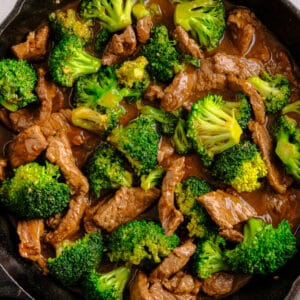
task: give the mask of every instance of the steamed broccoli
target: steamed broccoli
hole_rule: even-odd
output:
[[[140,185],[144,190],[148,190],[158,185],[160,182],[162,178],[164,173],[164,169],[163,168],[159,166],[152,170],[149,174],[141,176],[141,185]]]
[[[23,60],[7,59],[2,59],[0,62],[0,104],[7,109],[11,111],[15,111],[30,104],[30,103],[37,102],[37,96],[33,93],[37,80],[37,76],[35,70],[29,65],[27,61]]]
[[[64,38],[55,46],[50,55],[49,64],[50,72],[53,78],[57,83],[70,88],[79,77],[87,74],[94,73],[98,71],[101,65],[101,60],[91,55],[84,50],[84,41],[76,36],[68,36]]]
[[[108,43],[112,37],[114,35],[108,30],[109,29],[103,28],[97,34],[95,38],[95,46],[94,44],[95,50],[100,54],[98,55],[102,55],[104,52]]]
[[[276,145],[275,152],[280,159],[284,165],[288,173],[290,173],[296,180],[300,181],[300,130],[297,126],[297,122],[293,119],[289,117],[284,115],[279,117],[276,121],[274,126],[273,131],[276,141]]]
[[[121,30],[125,28],[132,23],[131,14],[132,8],[136,1],[137,0],[82,0],[80,6],[80,14],[82,18],[89,19],[94,18],[99,20],[103,28],[107,29],[111,32],[116,32]]]
[[[219,42],[223,35],[225,28],[226,24],[225,15],[225,8],[222,0],[173,0],[173,2],[177,3],[174,14],[174,20],[175,24],[183,27],[186,31],[190,31],[193,37],[198,40],[199,44],[208,50],[211,50],[218,46]]]
[[[194,271],[197,276],[202,279],[208,278],[214,273],[221,271],[229,270],[229,267],[225,260],[224,253],[224,248],[226,244],[225,239],[217,235],[213,235],[206,240],[198,242],[197,248],[195,253],[193,257],[194,267]]]
[[[296,113],[300,113],[300,100],[299,100],[288,104],[282,108],[281,113],[284,114],[290,113],[292,112]]]
[[[14,176],[3,181],[0,190],[0,203],[10,211],[19,217],[24,219],[47,218],[60,212],[68,206],[70,194],[69,185],[59,182],[60,174],[59,167],[50,163],[46,162],[45,166],[40,165],[36,162],[32,162],[14,169]]]
[[[62,284],[66,286],[71,286],[77,284],[94,269],[98,268],[102,259],[103,247],[103,240],[101,234],[96,232],[86,234],[82,238],[72,242],[65,240],[61,244],[56,250],[56,257],[47,259],[47,267],[51,275],[61,281]]]
[[[192,146],[191,142],[187,136],[186,129],[186,121],[180,118],[176,126],[173,136],[171,137],[171,141],[172,145],[177,153],[182,155],[187,154],[189,153],[192,148]]]
[[[179,58],[179,54],[175,48],[176,40],[170,40],[168,30],[166,26],[162,25],[156,25],[151,29],[151,33],[149,41],[144,45],[142,47],[139,54],[146,57],[149,63],[146,68],[151,78],[155,79],[158,81],[166,83],[171,81],[174,75],[179,71],[180,65]]]
[[[296,242],[296,238],[292,233],[288,222],[284,220],[279,224],[277,228],[273,228],[271,224],[267,224],[262,220],[260,219],[250,218],[244,226],[244,238],[243,242],[237,245],[234,249],[225,251],[224,254],[227,262],[233,272],[241,272],[247,274],[268,274],[273,272],[284,265],[291,258],[297,253]]]
[[[245,191],[249,192],[253,191],[257,189],[261,186],[259,179],[265,177],[267,174],[267,169],[265,164],[255,144],[254,144],[249,141],[242,141],[242,142],[223,152],[216,156],[211,167],[211,173],[214,177],[235,188],[239,192]]]
[[[123,267],[118,267],[118,268],[108,272],[109,273],[97,273],[96,271],[92,271],[83,282],[83,294],[87,300],[123,300],[123,292],[126,285],[129,279],[130,275],[130,269]]]
[[[124,164],[123,160],[116,150],[110,144],[106,143],[102,143],[96,150],[88,160],[86,166],[85,173],[86,173],[90,183],[91,190],[99,197],[103,189],[115,189],[121,186],[125,186],[130,187],[132,183],[132,174],[126,170],[123,166]]]
[[[163,257],[167,256],[179,243],[179,239],[177,235],[166,236],[162,227],[153,221],[139,220],[134,220],[120,226],[114,231],[112,233],[108,239],[107,249],[108,249],[107,254],[111,262],[117,262],[121,261],[136,265],[143,263],[150,262],[159,263]]]
[[[270,113],[276,113],[282,109],[287,103],[291,94],[291,90],[288,79],[284,75],[278,74],[272,76],[264,70],[260,77],[256,76],[252,76],[247,79],[255,88],[258,92],[262,98],[264,102],[266,111]]]
[[[86,41],[90,40],[92,36],[91,27],[94,24],[90,21],[83,21],[77,18],[75,9],[68,9],[66,10],[61,10],[53,12],[49,15],[50,26],[53,31],[53,36],[55,41],[59,41],[63,38],[70,35],[75,35],[82,39],[82,40]]]
[[[180,183],[176,185],[175,196],[176,194],[176,203],[179,209],[183,214],[187,221],[187,227],[190,237],[195,237],[202,238],[209,235],[214,229],[211,221],[203,206],[197,201],[197,197],[209,192],[213,190],[205,181],[193,176],[191,176]]]
[[[157,164],[157,160],[159,141],[159,136],[157,132],[156,127],[155,120],[147,116],[142,115],[128,123],[126,127],[120,126],[113,129],[111,133],[108,137],[108,141],[114,145],[119,151],[123,153],[130,163],[134,170],[138,176],[149,173]]]
[[[204,165],[209,166],[212,160],[215,155],[224,151],[239,143],[242,130],[235,117],[234,109],[233,108],[230,114],[224,107],[224,102],[221,96],[212,94],[208,94],[208,95],[194,103],[193,102],[192,108],[188,116],[187,125],[187,135],[192,141],[194,148],[201,157]]]

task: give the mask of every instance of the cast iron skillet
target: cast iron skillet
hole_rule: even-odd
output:
[[[83,299],[80,295],[72,291],[66,289],[49,277],[43,276],[37,265],[20,257],[18,253],[18,240],[15,228],[11,225],[12,223],[8,216],[4,212],[0,214],[0,299],[59,299],[68,300]],[[300,66],[300,30],[300,12],[295,9],[290,3],[283,0],[273,0],[271,5],[270,1],[250,0],[238,1],[233,0],[232,3],[243,5],[247,6],[255,12],[258,17],[279,39],[289,50],[296,63]],[[74,0],[63,0],[57,5],[54,0],[20,0],[16,9],[5,21],[0,27],[0,54],[0,58],[6,56],[10,56],[10,46],[23,40],[27,33],[35,28],[47,19],[48,13]],[[243,288],[231,296],[226,299],[237,300],[241,299],[246,300],[261,299],[280,300],[285,298],[289,291],[294,281],[300,274],[300,254],[298,253],[294,259],[290,261],[287,265],[275,274],[269,277],[256,277]],[[298,230],[298,246],[300,249],[300,230]]]

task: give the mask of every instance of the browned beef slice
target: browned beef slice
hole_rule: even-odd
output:
[[[119,34],[114,34],[104,53],[102,57],[102,64],[105,65],[113,65],[117,63],[119,63],[125,58],[133,54],[136,50],[137,41],[136,40],[136,36],[132,26],[131,25],[126,28],[124,32],[118,35]]]
[[[138,41],[143,44],[147,42],[150,37],[151,28],[153,27],[153,24],[151,16],[145,16],[137,21],[136,28]]]
[[[183,216],[181,212],[177,210],[174,204],[174,196],[175,188],[177,183],[181,182],[184,175],[185,157],[180,157],[182,158],[175,159],[169,167],[163,180],[162,187],[162,194],[158,204],[158,208],[159,216],[163,229],[164,228],[166,235],[171,235],[183,221]]]
[[[223,237],[234,242],[235,242],[239,243],[243,241],[243,233],[242,235],[239,231],[232,229],[224,229],[220,231],[219,234]]]
[[[145,93],[144,98],[148,100],[153,102],[154,101],[158,99],[162,99],[164,95],[164,93],[161,87],[157,85],[150,85],[147,89]]]
[[[263,159],[266,165],[268,171],[267,176],[269,183],[274,189],[277,193],[286,193],[287,185],[282,182],[282,177],[279,172],[277,168],[272,161],[271,155],[273,148],[271,139],[267,130],[264,126],[255,121],[251,121],[248,126],[252,134],[252,138],[259,148],[262,154]]]
[[[173,154],[174,153],[174,149],[168,140],[164,138],[162,138],[161,142],[160,142],[158,154],[157,159],[160,164],[164,164]]]
[[[13,130],[10,118],[9,117],[9,111],[6,109],[2,107],[1,109],[0,107],[0,122],[7,128],[11,130]]]
[[[37,220],[19,221],[17,227],[17,232],[20,240],[19,247],[19,252],[22,257],[29,259],[38,263],[45,273],[47,272],[46,263],[46,258],[42,254],[42,248],[40,240],[44,232],[44,221],[41,219],[35,219]]]
[[[186,265],[190,258],[195,252],[196,248],[196,245],[190,240],[189,240],[183,244],[177,247],[162,261],[159,266],[152,271],[149,278],[150,282],[154,282],[154,281],[158,280],[162,281],[169,278],[173,275],[179,271]]]
[[[233,286],[234,279],[234,275],[228,273],[222,272],[217,272],[212,275],[212,276],[208,278],[203,281],[202,290],[207,294],[210,296],[214,296],[223,295],[228,293],[232,290]]]
[[[49,26],[45,25],[35,32],[35,31],[29,33],[25,42],[12,46],[12,50],[16,57],[20,59],[26,59],[33,60],[38,59],[46,54],[47,48],[47,41],[49,34]]]
[[[154,202],[158,198],[160,194],[160,190],[156,188],[152,188],[146,191],[139,187],[121,187],[111,199],[100,205],[93,218],[96,224],[110,232],[122,224],[132,220],[151,206]]]
[[[12,141],[9,145],[9,160],[12,167],[14,168],[26,163],[32,162],[46,149],[48,144],[39,126],[34,125],[19,133]]]
[[[7,160],[5,159],[0,158],[0,181],[3,181],[5,179],[6,175],[6,171],[5,171],[7,164]]]
[[[256,216],[257,214],[254,208],[239,196],[230,194],[225,192],[221,190],[217,190],[205,194],[202,196],[198,197],[198,201],[203,205],[214,222],[222,229],[232,229],[234,225],[247,220],[252,217]]]

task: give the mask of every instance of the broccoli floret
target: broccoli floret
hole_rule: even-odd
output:
[[[50,274],[61,282],[64,286],[71,286],[77,284],[94,269],[98,268],[102,259],[103,249],[103,240],[101,235],[99,232],[87,233],[84,237],[73,242],[66,240],[62,242],[60,246],[56,250],[56,257],[47,259],[47,267]]]
[[[50,72],[53,78],[57,83],[70,88],[79,77],[87,74],[94,73],[98,71],[101,65],[101,60],[91,55],[84,50],[84,41],[76,36],[67,36],[60,41],[54,48],[51,52],[49,62]]]
[[[109,0],[111,1],[103,0],[82,0],[80,7],[80,16],[86,19],[94,18],[99,20],[102,26],[107,29],[111,32],[116,32],[121,30],[125,28],[132,23],[131,14],[132,8],[136,1],[137,0]]]
[[[84,281],[83,284],[83,294],[87,300],[123,300],[123,292],[128,281],[130,276],[130,269],[124,267],[120,267],[107,273],[97,273],[96,271],[92,271]]]
[[[23,60],[7,59],[2,59],[0,62],[0,104],[7,109],[11,111],[15,111],[30,104],[30,103],[37,102],[37,96],[33,93],[37,80],[37,76],[35,70],[29,65],[27,61]]]
[[[151,15],[149,8],[146,7],[145,3],[137,2],[139,3],[135,3],[132,9],[132,13],[137,20],[138,20],[144,17]]]
[[[160,182],[162,178],[164,173],[164,169],[161,167],[157,167],[148,174],[146,175],[142,175],[141,178],[141,183],[140,185],[145,191],[150,189],[158,185]]]
[[[134,220],[120,226],[114,231],[113,231],[108,240],[108,256],[111,262],[116,262],[121,261],[136,265],[143,263],[150,262],[159,263],[163,257],[167,256],[179,243],[179,239],[177,235],[166,236],[162,227],[153,221],[139,220]]]
[[[234,249],[225,251],[224,254],[226,258],[226,261],[232,270],[236,272],[248,274],[268,274],[273,272],[284,265],[287,261],[289,259],[295,255],[297,251],[296,244],[296,238],[292,233],[289,224],[286,220],[281,221],[277,228],[273,228],[271,224],[267,224],[261,219],[250,218],[244,226],[244,238],[243,242],[237,245]]]
[[[194,56],[186,54],[182,55],[181,56],[181,60],[183,64],[185,64],[193,66],[197,68],[199,68],[201,63],[201,59],[198,58]]]
[[[66,10],[61,10],[54,12],[52,12],[49,16],[50,25],[53,32],[53,37],[55,41],[59,41],[65,37],[71,35],[75,35],[87,42],[92,36],[91,27],[94,23],[91,21],[83,21],[79,19],[76,15],[76,11],[73,9],[68,9]]]
[[[213,190],[205,181],[193,176],[192,176],[182,181],[184,182],[176,184],[175,196],[176,194],[176,203],[179,209],[184,215],[187,222],[187,227],[190,237],[195,237],[202,238],[209,235],[214,229],[211,221],[206,211],[202,205],[197,201],[197,197],[209,192]]]
[[[255,144],[254,144],[249,141],[243,141],[238,144],[216,156],[214,161],[211,167],[211,172],[212,176],[235,188],[239,192],[245,191],[250,192],[260,188],[261,184],[259,180],[267,175],[267,169],[265,164]]]
[[[278,74],[272,76],[264,70],[260,77],[256,76],[249,77],[247,80],[252,84],[259,93],[262,98],[264,102],[266,111],[270,113],[276,113],[282,109],[287,103],[291,94],[291,90],[288,79],[284,75]]]
[[[192,141],[194,148],[200,156],[205,166],[209,166],[212,160],[215,155],[224,151],[239,143],[242,130],[235,117],[234,108],[230,114],[224,108],[224,102],[221,96],[212,94],[208,94],[208,95],[194,103],[193,102],[192,108],[188,116],[187,125],[187,135]]]
[[[217,235],[213,235],[208,239],[204,241],[200,241],[197,245],[196,251],[193,257],[194,267],[194,271],[197,276],[202,279],[208,278],[214,273],[221,271],[229,270],[229,267],[225,261],[224,252],[224,248],[227,242],[223,238]]]
[[[149,63],[146,68],[151,78],[161,82],[167,83],[171,81],[175,74],[179,71],[180,67],[179,58],[179,54],[175,48],[176,40],[170,40],[168,30],[166,26],[162,25],[155,25],[151,30],[150,38],[147,44],[143,45],[140,51],[140,55],[142,55],[146,57]]]
[[[290,113],[292,112],[296,113],[300,113],[300,100],[299,100],[288,104],[282,108],[281,113],[284,114]]]
[[[156,127],[155,120],[147,116],[142,115],[128,123],[126,127],[120,126],[113,129],[107,140],[115,146],[119,151],[123,153],[128,160],[138,176],[149,173],[150,171],[154,169],[157,164],[157,160],[159,141],[160,138],[157,132]]]
[[[103,54],[108,43],[112,37],[113,35],[110,31],[105,28],[102,28],[97,34],[95,38],[95,46],[94,46],[96,51],[101,55]]]
[[[180,118],[176,126],[173,136],[171,137],[171,141],[172,145],[177,153],[182,155],[187,154],[191,151],[192,147],[192,146],[191,142],[187,136],[186,121]]]
[[[280,159],[284,165],[288,173],[290,173],[296,180],[300,181],[300,142],[299,138],[300,130],[297,126],[297,122],[293,119],[289,117],[284,115],[279,117],[276,121],[274,126],[273,131],[276,141],[275,152]]]
[[[211,50],[217,47],[223,35],[225,28],[226,24],[225,15],[225,8],[222,0],[193,0],[189,1],[181,0],[172,0],[178,3],[175,8],[174,16],[174,20],[175,24],[183,27],[186,31],[190,31],[193,37],[198,40],[200,45],[208,50]]]
[[[124,161],[114,147],[107,143],[102,143],[95,151],[92,155],[88,160],[86,166],[85,172],[89,180],[92,191],[99,197],[103,189],[115,189],[121,186],[125,186],[130,187],[132,184],[132,174],[123,167]]]
[[[14,214],[23,219],[28,219],[47,218],[60,212],[69,205],[70,194],[70,190],[67,184],[59,182],[61,174],[58,166],[46,162],[45,166],[40,165],[36,162],[32,162],[14,169],[14,173],[13,177],[4,180],[0,188],[0,203]]]

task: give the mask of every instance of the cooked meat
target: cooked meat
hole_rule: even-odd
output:
[[[134,281],[131,283],[130,288],[130,300],[154,300],[151,295],[149,291],[149,287],[150,285],[148,281],[147,275],[144,272],[140,271],[136,274]]]
[[[109,232],[113,231],[117,227],[127,222],[132,220],[151,206],[154,202],[158,198],[160,194],[160,190],[156,188],[152,188],[146,191],[139,187],[121,187],[111,199],[100,205],[93,218],[96,224],[103,228]]]
[[[9,111],[4,108],[0,108],[0,122],[8,129],[12,129],[12,126],[11,121],[9,117]]]
[[[188,33],[180,26],[176,26],[175,30],[173,32],[173,36],[176,41],[177,39],[179,49],[181,52],[186,54],[191,55],[197,58],[201,58],[205,57],[197,42],[192,38],[190,38]]]
[[[219,233],[221,236],[229,240],[234,242],[241,243],[243,240],[243,234],[242,234],[238,231],[234,229],[222,229]]]
[[[137,21],[136,28],[138,41],[143,44],[147,42],[150,37],[151,28],[153,27],[152,17],[150,16],[145,16]]]
[[[12,46],[12,51],[18,59],[22,59],[35,60],[39,59],[45,55],[47,50],[47,42],[49,34],[49,27],[46,25],[38,29],[35,33],[35,31],[29,33],[25,42]]]
[[[96,225],[95,220],[94,222],[93,218],[95,214],[101,205],[102,206],[109,198],[109,197],[106,199],[100,200],[97,204],[93,206],[89,206],[85,211],[84,218],[83,217],[84,228],[87,233],[93,232],[96,231],[100,231],[100,229],[98,225]]]
[[[46,262],[46,258],[42,254],[41,238],[44,233],[44,221],[41,219],[34,220],[24,221],[19,221],[17,227],[17,232],[20,240],[19,247],[19,252],[21,256],[27,259],[37,262],[42,269],[43,269],[44,273],[47,273]]]
[[[221,190],[217,190],[205,194],[197,198],[199,202],[203,205],[214,222],[222,229],[233,229],[233,226],[239,223],[247,220],[252,217],[256,216],[257,214],[254,208],[239,196],[227,193]]]
[[[204,292],[210,296],[213,296],[224,295],[228,293],[233,289],[234,275],[228,273],[222,272],[218,272],[216,273],[215,273],[210,277],[204,280],[203,283],[202,288]]]
[[[156,85],[150,85],[147,89],[144,95],[144,98],[152,102],[158,99],[162,99],[164,95],[163,89],[160,86]]]
[[[185,157],[180,157],[182,158],[175,159],[169,167],[163,180],[162,187],[162,194],[158,204],[158,211],[160,220],[163,228],[164,228],[166,235],[171,235],[183,221],[183,216],[181,212],[177,210],[174,204],[174,196],[175,188],[177,183],[181,182],[184,175]]]
[[[254,121],[251,121],[248,126],[252,134],[252,137],[255,143],[256,143],[262,154],[263,159],[266,165],[268,171],[267,176],[269,183],[274,189],[277,192],[282,194],[286,192],[287,186],[282,180],[282,176],[272,160],[271,154],[273,150],[272,147],[272,142],[266,127]]]
[[[157,161],[158,159],[159,164],[164,165],[168,165],[169,163],[167,162],[170,157],[174,154],[174,149],[168,140],[164,138],[162,138],[161,142],[160,142],[158,154]]]
[[[250,103],[253,111],[254,112],[255,120],[259,123],[263,125],[265,122],[265,108],[264,103],[261,97],[252,84],[247,81],[243,79],[240,79],[234,76],[228,76],[228,83],[231,89],[238,92],[241,91],[245,93],[249,98]]]
[[[53,230],[57,229],[62,219],[63,214],[61,213],[59,213],[49,218],[45,221],[46,226]]]
[[[39,126],[35,125],[29,127],[18,134],[12,141],[9,145],[9,157],[10,165],[14,168],[26,163],[34,161],[47,147],[48,143]]]
[[[5,179],[6,175],[7,160],[2,158],[0,158],[0,181],[3,181]]]
[[[113,65],[117,63],[119,63],[125,58],[133,54],[136,50],[137,41],[136,40],[136,36],[132,26],[131,25],[126,28],[124,32],[118,35],[119,34],[114,34],[110,42],[106,48],[101,60],[103,65]]]
[[[189,240],[183,244],[177,247],[162,261],[159,266],[154,269],[150,275],[149,280],[151,283],[157,280],[162,281],[168,279],[182,269],[188,262],[191,257],[195,252],[197,246],[190,240]]]

